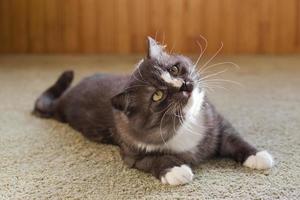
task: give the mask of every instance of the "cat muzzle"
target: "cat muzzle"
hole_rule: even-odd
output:
[[[194,87],[192,83],[193,82],[184,82],[181,87],[180,90],[181,92],[185,92],[190,93],[193,91],[193,87]]]

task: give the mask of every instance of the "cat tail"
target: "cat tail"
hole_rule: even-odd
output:
[[[72,71],[64,71],[60,76],[56,82],[44,92],[40,95],[40,96],[35,102],[34,111],[33,109],[33,114],[39,117],[45,118],[49,118],[53,117],[55,110],[55,105],[54,105],[57,99],[68,89],[72,82],[74,76],[74,72]]]

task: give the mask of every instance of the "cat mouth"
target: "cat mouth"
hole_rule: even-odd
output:
[[[191,92],[187,91],[182,91],[182,94],[185,98],[189,98],[191,96]]]
[[[179,91],[183,92],[187,94],[192,92],[194,88],[194,84],[193,83],[189,81],[185,81],[185,83],[184,81],[182,85],[179,90]]]
[[[192,82],[184,82],[181,87],[180,90],[180,91],[185,98],[189,98],[191,95],[194,88],[194,86]]]
[[[178,94],[178,103],[179,101],[181,105],[185,105],[187,104],[189,100],[192,95],[192,91],[180,91]]]

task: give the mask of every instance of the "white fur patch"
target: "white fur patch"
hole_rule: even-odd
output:
[[[183,82],[183,80],[179,78],[173,78],[170,74],[169,72],[165,71],[161,73],[161,77],[166,83],[170,84],[175,87],[180,88],[182,86]]]
[[[182,165],[179,167],[177,166],[172,168],[172,169],[163,176],[161,178],[161,182],[164,184],[176,185],[180,185],[188,183],[192,181],[194,176],[194,175],[190,167],[186,165]]]
[[[187,104],[183,110],[185,117],[185,119],[182,124],[178,129],[175,136],[168,141],[167,143],[169,148],[176,152],[193,151],[197,146],[202,139],[203,137],[204,128],[202,124],[203,119],[201,110],[204,99],[204,91],[200,92],[198,88],[195,88],[190,99],[189,100]]]
[[[247,160],[242,164],[245,166],[254,169],[267,169],[273,167],[274,163],[274,161],[271,155],[266,151],[261,151],[257,153],[255,154],[257,155],[252,155],[247,158]]]
[[[158,151],[169,150],[180,153],[180,152],[193,151],[197,150],[197,146],[202,139],[204,135],[203,133],[205,129],[202,124],[203,119],[201,110],[205,95],[203,90],[200,92],[197,86],[193,91],[191,96],[186,106],[183,110],[185,115],[185,119],[183,123],[177,130],[176,134],[164,144],[160,145],[151,145],[143,143],[139,143],[137,144],[140,149],[144,149],[147,152]]]

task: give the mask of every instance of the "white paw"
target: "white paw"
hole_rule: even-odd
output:
[[[253,155],[249,156],[243,164],[245,166],[254,169],[267,169],[273,167],[274,163],[272,156],[266,151],[259,151],[261,152],[257,152],[256,155]]]
[[[161,182],[164,184],[176,185],[180,185],[188,183],[192,181],[194,175],[190,167],[186,165],[182,165],[179,167],[177,166],[170,169],[170,171],[165,174],[165,175],[161,177]]]

